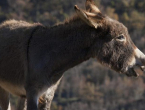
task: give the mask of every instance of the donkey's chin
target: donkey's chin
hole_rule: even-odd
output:
[[[145,66],[140,66],[136,65],[136,66],[129,68],[128,69],[126,73],[125,74],[129,77],[133,77],[131,76],[136,77],[137,77],[141,74],[138,73],[143,73],[145,70]]]

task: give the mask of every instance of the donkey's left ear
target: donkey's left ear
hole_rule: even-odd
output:
[[[74,7],[77,14],[82,20],[90,26],[96,28],[99,26],[102,26],[103,25],[104,17],[104,16],[99,13],[97,14],[98,13],[93,13],[87,12],[78,8],[76,4],[75,7]]]

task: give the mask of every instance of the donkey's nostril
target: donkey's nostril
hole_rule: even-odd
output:
[[[136,58],[136,64],[134,65],[141,66],[143,65],[140,59]]]

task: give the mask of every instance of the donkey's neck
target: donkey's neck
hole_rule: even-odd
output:
[[[45,59],[41,60],[46,63],[43,65],[48,65],[50,70],[49,71],[63,72],[72,67],[79,64],[84,61],[87,60],[92,57],[92,54],[90,53],[95,37],[91,35],[94,29],[88,26],[84,23],[78,20],[77,20],[75,21],[74,21],[58,25],[47,29],[41,30],[40,31],[35,33],[35,38],[37,39],[37,43],[35,44],[35,48],[37,48],[38,47],[41,55],[38,56],[43,56],[41,57]],[[41,38],[39,37],[42,36]]]
[[[82,22],[78,20],[75,21],[67,23],[61,24],[57,26],[52,27],[51,31],[50,32],[50,37],[52,37],[52,39],[55,39],[56,45],[56,46],[54,50],[57,54],[58,61],[57,61],[62,67],[62,68],[66,67],[70,68],[84,61],[89,59],[92,56],[90,52],[91,48],[92,43],[93,44],[93,39],[95,38],[90,36],[92,28],[91,28]]]

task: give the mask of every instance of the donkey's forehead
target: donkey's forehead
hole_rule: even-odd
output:
[[[118,21],[112,19],[108,17],[107,17],[106,21],[107,19],[107,25],[111,33],[112,34],[117,35],[121,34],[128,35],[128,30],[123,24]]]

